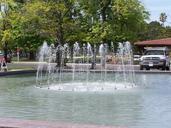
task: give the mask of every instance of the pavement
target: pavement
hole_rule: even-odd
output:
[[[47,65],[46,64],[45,62],[11,62],[13,63],[8,63],[7,65],[9,70],[10,69],[23,69],[28,68],[37,69],[37,68],[39,64],[43,64]],[[67,67],[70,68],[75,67],[77,69],[84,69],[82,68],[86,69],[91,67],[91,64],[81,64],[77,63],[73,65],[72,63],[67,63]],[[120,68],[124,67],[121,65],[107,64],[106,67],[107,70],[117,70],[118,67],[122,67]],[[135,70],[139,70],[139,65],[135,65],[129,66],[126,65],[125,67],[126,69],[131,68],[131,69],[133,68]],[[96,69],[101,69],[101,65],[100,64],[96,64]],[[52,66],[56,66],[56,63],[51,63]]]
[[[39,63],[40,62],[17,62],[13,61],[15,62],[9,63],[7,65],[8,69],[13,70],[19,69],[17,70],[22,69],[32,69],[36,70]]]
[[[112,126],[102,126],[96,125],[80,124],[75,124],[67,123],[55,122],[39,121],[27,120],[23,120],[8,118],[0,118],[0,128],[125,128],[127,127],[123,127],[117,126],[118,127]]]
[[[78,64],[78,63],[73,65],[72,63],[67,63],[67,65],[64,69],[63,71],[67,72],[71,72],[73,71],[72,69],[74,66],[76,72],[77,71],[87,71],[85,70],[90,69],[90,72],[98,72],[105,71],[113,73],[114,72],[124,72],[122,71],[128,72],[134,70],[135,73],[152,74],[171,74],[171,71],[164,71],[155,69],[147,70],[140,70],[140,69],[139,65],[126,65],[126,66],[111,64],[107,64],[106,66],[106,70],[102,69],[100,64],[96,64],[96,68],[95,70],[91,70],[91,64]],[[23,74],[32,73],[36,73],[37,68],[39,64],[45,65],[45,70],[47,67],[47,63],[43,62],[12,62],[7,64],[8,70],[7,72],[0,72],[0,76],[11,75]],[[53,63],[50,65],[55,66],[56,66],[56,63]]]

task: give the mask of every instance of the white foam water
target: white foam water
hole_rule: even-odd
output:
[[[74,82],[70,83],[63,83],[53,84],[47,87],[43,86],[45,87],[37,87],[39,88],[47,90],[51,90],[63,92],[112,92],[118,90],[127,90],[131,89],[135,87],[135,85],[131,83],[118,83],[106,82],[102,84],[99,82],[91,82],[84,84],[86,83],[78,82]]]

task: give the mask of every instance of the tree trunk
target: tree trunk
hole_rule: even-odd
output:
[[[92,51],[93,49],[93,55],[92,60],[91,69],[95,69],[96,65],[96,49],[97,51],[96,46],[94,43],[93,47]]]
[[[62,62],[61,64],[62,60],[62,56],[61,45],[56,46],[59,48],[57,48],[56,57],[56,63],[57,63],[56,67],[60,69],[61,67]]]
[[[103,6],[103,4],[101,5],[102,7],[101,13],[102,17],[102,21],[105,22],[106,20],[106,11],[109,5],[111,4],[111,0],[106,0],[106,4],[105,2]]]
[[[4,57],[6,62],[7,62],[8,50],[7,46],[7,42],[5,42],[4,45]]]
[[[73,53],[74,55],[73,50],[73,45],[70,45],[71,49],[70,50],[71,54],[70,55],[71,61],[73,64],[74,59],[73,61]]]
[[[63,33],[62,22],[61,22],[57,31],[57,35],[56,33],[57,37],[57,40],[56,45],[57,49],[56,56],[56,63],[57,63],[56,67],[60,69],[62,65],[62,44],[64,43],[63,39],[64,41],[63,37]]]
[[[30,50],[29,60],[35,60],[35,52],[31,51]]]

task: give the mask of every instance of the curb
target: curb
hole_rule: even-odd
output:
[[[3,76],[17,75],[26,74],[32,74],[37,72],[37,70],[21,70],[19,71],[10,71],[4,72],[0,72],[0,77]]]
[[[33,74],[37,72],[37,70],[17,70],[19,71],[14,71],[0,72],[0,77],[3,76],[19,75],[24,74]],[[137,74],[171,74],[171,71],[145,71],[135,70],[134,73]],[[103,71],[99,70],[89,70],[90,73],[99,73],[103,72],[110,73],[123,73],[123,71],[113,70],[108,70],[104,71],[103,69]],[[63,69],[62,72],[67,72],[65,73],[69,72],[71,72],[74,70],[70,69]],[[77,70],[79,69],[75,70],[75,72],[86,72],[88,71]],[[126,73],[126,74],[131,72],[133,72],[128,70],[124,72]]]

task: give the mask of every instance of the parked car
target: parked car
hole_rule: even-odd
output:
[[[150,70],[150,68],[154,68],[159,69],[161,68],[163,70],[170,70],[170,62],[169,51],[167,47],[155,47],[151,48],[146,48],[146,50],[144,54],[140,59],[140,70],[144,70],[142,69],[146,68],[146,70]]]
[[[138,61],[139,63],[141,56],[142,55],[135,54],[137,55],[133,55],[133,57],[134,61]]]
[[[139,64],[141,56],[141,55],[136,54],[134,55],[133,56],[133,63],[135,64]]]

